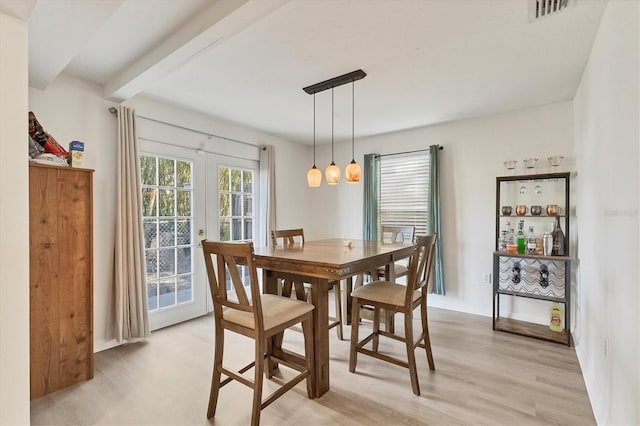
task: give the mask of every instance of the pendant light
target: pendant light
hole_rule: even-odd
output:
[[[346,166],[345,171],[345,176],[348,183],[357,183],[360,181],[361,173],[361,167],[357,164],[355,160],[354,149],[354,119],[355,115],[354,110],[354,91],[355,81],[352,81],[352,159],[350,163]]]
[[[361,175],[361,167],[355,162],[354,147],[354,82],[363,78],[367,75],[363,70],[359,69],[303,88],[306,93],[314,95],[314,166],[307,172],[308,185],[311,187],[319,187],[322,179],[320,170],[318,170],[315,164],[315,149],[316,135],[315,122],[316,116],[315,105],[315,94],[319,92],[331,89],[332,114],[331,121],[332,130],[331,149],[331,163],[325,170],[325,177],[328,185],[335,185],[339,183],[340,179],[341,169],[335,164],[334,157],[334,88],[352,82],[352,162],[346,166],[345,173],[348,182],[353,183],[359,182]]]
[[[308,187],[320,187],[322,179],[322,175],[321,171],[317,168],[315,163],[316,145],[316,103],[315,94],[314,92],[313,101],[313,107],[314,114],[313,121],[313,158],[314,156],[313,167],[307,172]]]
[[[335,185],[339,183],[341,171],[339,167],[335,165],[334,158],[334,90],[332,86],[331,90],[332,96],[332,117],[331,121],[332,125],[332,161],[330,165],[325,169],[325,177],[328,185]]]

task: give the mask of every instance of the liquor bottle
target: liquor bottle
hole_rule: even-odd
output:
[[[557,332],[561,332],[563,328],[562,321],[562,311],[560,305],[557,303],[553,303],[552,307],[550,311],[550,330]]]
[[[536,254],[536,239],[533,226],[529,226],[529,231],[526,240],[526,254],[528,254],[532,255]]]
[[[552,251],[552,255],[556,255],[561,256],[565,255],[565,236],[560,226],[560,216],[556,215],[555,223],[552,234],[553,242]]]
[[[501,230],[503,231],[500,231],[500,236],[498,237],[497,246],[497,250],[500,251],[506,251],[506,243],[507,233],[505,230]]]
[[[520,220],[518,226],[518,231],[516,235],[517,246],[517,250],[519,254],[524,254],[526,250],[526,238],[524,232],[524,220]]]

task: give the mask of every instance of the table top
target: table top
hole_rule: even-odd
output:
[[[353,240],[351,247],[345,246],[343,240],[335,238],[322,240],[306,241],[303,245],[297,244],[286,247],[255,247],[256,266],[264,268],[288,272],[322,276],[328,278],[341,278],[365,271],[369,269],[407,257],[412,253],[414,245],[409,243],[384,243],[379,241]]]

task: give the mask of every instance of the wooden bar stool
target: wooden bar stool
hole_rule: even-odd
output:
[[[351,294],[352,300],[352,323],[350,349],[349,371],[354,373],[357,362],[357,354],[362,353],[409,369],[413,394],[420,395],[415,356],[416,347],[425,348],[430,370],[435,370],[428,329],[426,300],[428,283],[433,261],[436,234],[422,237],[418,237],[410,260],[408,277],[406,286],[387,281],[377,281],[355,289]],[[379,325],[381,308],[391,313],[399,313],[404,315],[404,337],[388,331],[381,331]],[[405,342],[407,361],[378,352],[378,341],[381,336]],[[359,330],[360,306],[371,306],[374,310],[374,323],[372,333],[360,341],[358,334]],[[421,320],[422,330],[418,339],[414,342],[413,331],[413,312],[419,305],[421,309]],[[364,348],[371,341],[373,350]]]
[[[313,399],[315,395],[314,358],[313,314],[314,306],[308,303],[276,295],[261,294],[255,265],[253,244],[244,242],[212,242],[203,240],[202,245],[214,307],[215,327],[215,344],[213,372],[207,418],[211,418],[215,416],[220,388],[235,380],[253,389],[251,425],[259,425],[261,411],[300,382],[306,379],[308,397]],[[226,330],[254,339],[255,345],[255,360],[239,370],[233,371],[223,367],[224,337]],[[299,372],[296,376],[282,384],[280,388],[263,400],[262,393],[265,360],[277,362]],[[304,335],[305,356],[289,354],[273,343],[272,338],[291,326],[301,323]],[[254,375],[253,380],[243,374],[254,367]],[[247,286],[250,291],[250,298],[246,293]],[[246,266],[246,273],[239,273]],[[227,378],[221,380],[223,373]]]

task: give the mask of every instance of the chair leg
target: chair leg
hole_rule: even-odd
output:
[[[262,396],[264,365],[265,343],[263,339],[255,338],[255,360],[254,373],[253,396],[252,408],[251,425],[254,426],[258,426],[260,422]]]
[[[373,327],[373,331],[374,335],[372,343],[372,349],[374,352],[378,352],[379,340],[380,321],[381,309],[380,309],[376,307],[374,308]]]
[[[415,395],[420,396],[420,390],[418,381],[415,354],[415,350],[413,338],[412,312],[410,312],[405,314],[404,322],[405,324],[405,340],[407,355],[409,369],[412,388]]]
[[[424,337],[424,342],[426,350],[427,357],[430,370],[434,371],[435,369],[432,350],[431,347],[428,327],[427,310],[427,305],[424,297],[421,306],[421,316],[422,326]]]
[[[215,338],[214,359],[210,395],[207,413],[207,418],[212,418],[215,414],[217,406],[217,402],[219,394],[222,370],[222,366],[224,347],[224,329],[216,324],[215,331]]]
[[[339,340],[343,340],[343,325],[342,314],[341,291],[341,281],[339,280],[334,283],[335,304],[336,316],[336,320],[339,324],[336,326],[337,332],[337,336]]]
[[[358,343],[358,337],[360,317],[360,306],[358,298],[352,298],[352,317],[350,343],[349,370],[352,373],[354,373],[357,362],[357,356],[356,347]]]
[[[302,326],[304,338],[305,351],[306,367],[309,371],[309,374],[306,380],[307,388],[308,398],[313,399],[315,398],[315,368],[314,351],[313,347],[314,343],[313,324],[313,312],[309,312],[305,321],[302,322]]]

